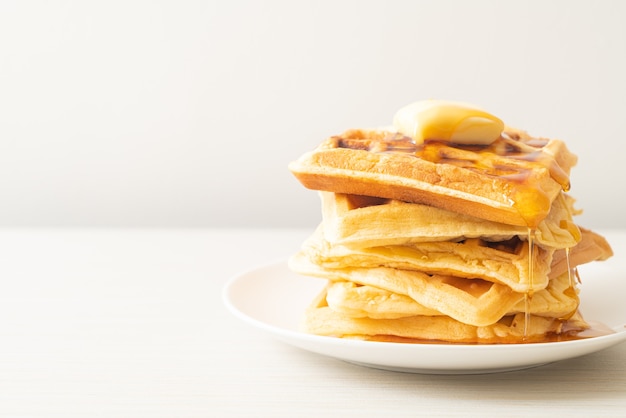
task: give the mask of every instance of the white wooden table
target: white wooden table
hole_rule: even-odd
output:
[[[523,371],[484,375],[448,376],[408,374],[370,369],[303,351],[284,344],[232,316],[222,304],[221,290],[228,279],[244,269],[292,254],[311,230],[256,230],[234,229],[213,230],[89,229],[0,229],[0,417],[261,417],[348,416],[370,417],[389,416],[529,416],[626,416],[626,343],[594,354]],[[626,232],[606,233],[616,251],[616,263],[626,249]]]

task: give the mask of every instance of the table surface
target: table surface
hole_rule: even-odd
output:
[[[2,278],[0,336],[0,417],[240,417],[377,416],[529,416],[615,416],[626,415],[626,343],[600,352],[523,371],[481,375],[421,375],[369,369],[291,347],[237,319],[226,310],[220,295],[227,280],[243,270],[293,254],[312,230],[240,229],[5,229],[0,231],[0,272]],[[617,261],[626,247],[626,231],[603,231],[614,247]]]

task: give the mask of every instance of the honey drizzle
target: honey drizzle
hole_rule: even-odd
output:
[[[570,261],[570,249],[568,246],[565,250],[567,268],[568,272],[568,278],[570,290],[574,288],[574,285],[572,277],[572,271]]]
[[[523,338],[524,342],[528,338],[530,323],[530,314],[531,310],[530,307],[532,298],[534,291],[534,257],[536,252],[535,249],[535,230],[529,227],[528,230],[529,265],[528,278],[528,289],[524,296],[525,307],[524,310],[524,321]]]

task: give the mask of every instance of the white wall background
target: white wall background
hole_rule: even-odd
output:
[[[626,2],[618,0],[590,1],[389,0],[375,1],[164,1],[24,1],[0,1],[0,225],[35,226],[89,225],[104,226],[314,226],[320,218],[317,194],[302,188],[287,171],[286,164],[330,135],[354,127],[388,125],[396,109],[412,101],[429,97],[469,101],[485,107],[509,123],[539,135],[564,138],[581,159],[572,176],[572,193],[586,213],[578,220],[587,227],[626,227],[625,185],[626,171]]]

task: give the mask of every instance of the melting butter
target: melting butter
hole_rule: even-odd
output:
[[[395,128],[401,133],[412,138],[416,144],[420,144],[427,140],[437,140],[454,143],[470,145],[489,145],[500,137],[504,129],[504,123],[498,118],[472,105],[459,102],[436,100],[426,100],[413,103],[402,108],[395,114],[393,123]]]

